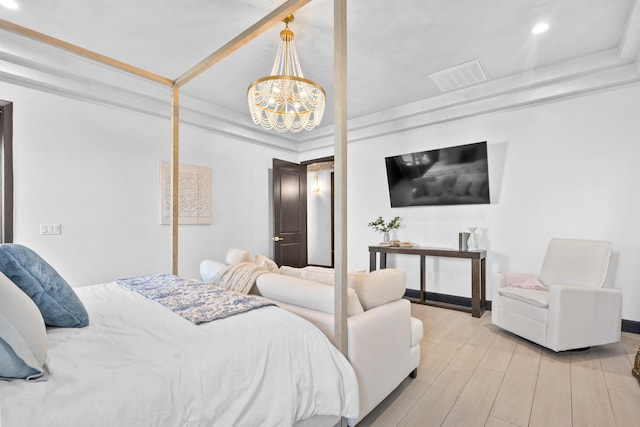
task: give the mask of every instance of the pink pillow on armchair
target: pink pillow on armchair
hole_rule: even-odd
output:
[[[538,277],[532,274],[524,273],[501,272],[500,274],[503,276],[507,285],[508,286],[532,289],[547,290],[547,288],[538,278]]]

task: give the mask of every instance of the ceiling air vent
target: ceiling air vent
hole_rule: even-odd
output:
[[[484,69],[478,60],[476,59],[442,71],[431,74],[429,76],[441,91],[450,91],[482,82],[488,80],[488,77]]]

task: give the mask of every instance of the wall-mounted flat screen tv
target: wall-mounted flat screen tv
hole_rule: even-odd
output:
[[[488,167],[487,156],[487,146],[486,141],[476,143],[386,157],[386,167],[391,207],[477,204],[490,204]]]

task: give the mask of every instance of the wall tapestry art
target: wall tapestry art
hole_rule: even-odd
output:
[[[185,164],[179,164],[179,224],[212,224],[212,168]],[[160,168],[161,214],[161,224],[170,224],[171,216],[171,163],[166,161],[160,161]]]

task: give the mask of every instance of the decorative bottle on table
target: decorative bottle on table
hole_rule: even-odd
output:
[[[470,227],[469,229],[468,227],[469,233],[469,237],[467,241],[467,246],[468,250],[477,250],[478,248],[478,243],[475,232],[476,232],[477,227]]]

